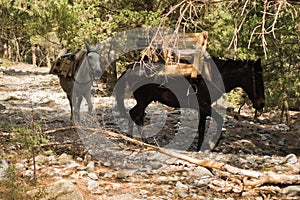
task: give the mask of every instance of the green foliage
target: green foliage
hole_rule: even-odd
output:
[[[24,155],[28,157],[29,158],[33,156],[32,153],[33,151],[37,151],[38,148],[41,143],[45,141],[36,135],[32,129],[25,128],[21,127],[14,127],[13,130],[14,134],[15,132],[13,139],[12,137],[12,141],[17,143],[21,145],[21,147],[23,150]]]
[[[6,179],[2,181],[0,181],[0,193],[2,198],[5,199],[9,200],[24,199],[28,199],[28,196],[26,195],[27,185],[25,184],[24,183],[22,179],[18,173],[18,171],[15,167],[15,165],[9,165],[8,169],[6,170],[5,175]]]
[[[13,126],[9,123],[8,122],[0,121],[0,130],[3,130],[7,132],[11,132],[12,131],[14,126]]]
[[[41,199],[45,198],[46,194],[45,188],[44,187],[36,189],[34,193],[32,195],[28,195],[28,193],[27,192],[31,190],[30,187],[32,186],[30,182],[25,178],[21,176],[20,171],[16,168],[14,164],[11,164],[5,172],[5,179],[3,179],[0,183],[0,189],[1,199],[11,200],[28,199]]]
[[[228,56],[224,50],[227,46],[229,46],[231,38],[234,33],[234,28],[233,17],[231,14],[231,12],[225,11],[225,5],[219,5],[215,6],[212,6],[208,12],[209,13],[205,19],[205,24],[207,25],[203,28],[209,32],[208,50],[211,54],[216,55],[220,56],[218,57],[223,57]]]
[[[76,26],[79,22],[78,13],[78,8],[70,6],[68,0],[55,1],[55,0],[45,1],[31,1],[27,2],[27,8],[24,12],[28,13],[28,18],[24,24],[27,32],[31,37],[31,42],[40,44],[41,43],[48,44],[49,41],[68,46],[73,43],[74,37],[76,38]]]
[[[235,110],[238,109],[241,104],[243,100],[243,91],[239,88],[233,90],[227,94],[226,95],[227,106],[229,106],[233,105],[233,106]]]
[[[269,59],[265,62],[266,64],[265,69],[267,102],[269,107],[281,107],[284,101],[288,100],[289,96],[295,98],[291,101],[296,101],[300,96],[300,90],[299,86],[300,82],[299,61],[300,45],[299,47],[300,36],[299,23],[300,19],[299,14],[300,9],[298,5],[298,7],[292,9],[292,8],[286,10],[280,14],[279,19],[277,23],[277,30],[272,38],[270,37],[268,41],[269,45],[273,48],[269,48],[268,55]]]
[[[40,125],[32,120],[27,126],[16,126],[0,121],[0,130],[4,129],[7,131],[11,131],[12,133],[12,137],[10,138],[10,142],[15,144],[18,148],[22,150],[22,151],[18,158],[27,157],[25,158],[31,159],[33,160],[34,174],[34,176],[32,180],[34,184],[37,181],[35,176],[36,172],[36,168],[35,157],[37,154],[41,149],[41,144],[45,144],[49,141],[37,134],[38,131],[42,131],[40,129]],[[8,160],[15,160],[16,158],[9,153],[7,154],[6,155]]]

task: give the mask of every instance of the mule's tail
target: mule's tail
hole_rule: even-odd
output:
[[[116,103],[117,101],[116,107],[122,117],[128,117],[128,114],[124,104],[125,91],[126,83],[126,71],[122,73],[117,82],[115,88],[114,93],[115,99],[116,97]]]

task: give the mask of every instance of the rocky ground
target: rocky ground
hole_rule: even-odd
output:
[[[300,190],[299,179],[300,163],[299,159],[300,151],[300,112],[291,112],[291,124],[279,123],[279,112],[275,111],[262,114],[258,119],[253,119],[253,111],[249,108],[244,108],[240,115],[233,111],[227,113],[222,135],[219,145],[211,152],[196,152],[196,113],[191,110],[173,110],[156,103],[151,104],[147,110],[146,123],[143,133],[148,137],[147,142],[152,145],[169,148],[177,154],[173,157],[158,149],[154,149],[141,144],[137,144],[105,133],[122,133],[127,131],[127,121],[119,117],[118,113],[114,109],[114,98],[98,95],[103,93],[94,87],[94,102],[95,110],[92,115],[86,115],[86,105],[82,106],[83,118],[81,122],[73,124],[70,120],[68,101],[60,87],[56,76],[48,74],[49,68],[37,68],[21,63],[3,64],[0,68],[0,150],[1,154],[0,171],[0,199],[21,199],[20,196],[28,199],[33,196],[37,199],[298,199]],[[24,149],[26,139],[14,140],[21,130],[14,127],[21,127],[32,130],[41,138],[46,138],[49,142],[39,145],[39,150],[34,157]],[[178,158],[178,153],[182,158],[186,156],[201,160],[227,164],[235,169],[237,173],[214,167],[204,167],[192,162]],[[15,164],[16,182],[27,187],[16,192],[12,187],[18,188],[16,184],[7,184],[12,177],[8,178],[3,171],[9,169],[9,164]],[[270,173],[283,181],[270,178],[261,184],[245,184],[249,181],[260,180],[260,176],[254,176],[255,172],[264,173]],[[32,180],[36,175],[38,184],[30,184],[27,180]],[[129,99],[125,101],[127,106],[132,106],[134,101]],[[214,123],[210,128],[214,131]],[[250,170],[245,172],[238,169]]]

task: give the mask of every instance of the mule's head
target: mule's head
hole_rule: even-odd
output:
[[[90,68],[92,74],[95,75],[101,75],[103,73],[103,69],[101,68],[100,59],[100,55],[98,51],[99,51],[99,45],[98,43],[95,47],[91,47],[87,42],[86,45],[86,51],[87,49],[86,56],[87,62]]]
[[[263,76],[263,70],[261,66],[261,59],[256,60],[258,61],[250,61],[248,62],[249,72],[249,77],[251,81],[248,81],[247,85],[246,87],[248,91],[247,92],[248,95],[253,104],[253,107],[258,110],[260,110],[264,107],[265,103],[264,87]]]

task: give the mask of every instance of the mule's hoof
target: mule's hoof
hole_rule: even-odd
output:
[[[73,121],[75,120],[71,120],[70,122],[70,126],[75,126],[77,124]]]
[[[81,122],[81,121],[80,117],[75,117],[72,119],[73,123],[77,124]]]
[[[133,137],[132,133],[125,133],[125,136],[132,138],[133,138]]]
[[[142,138],[142,142],[149,144],[150,143],[148,139],[143,137]]]

